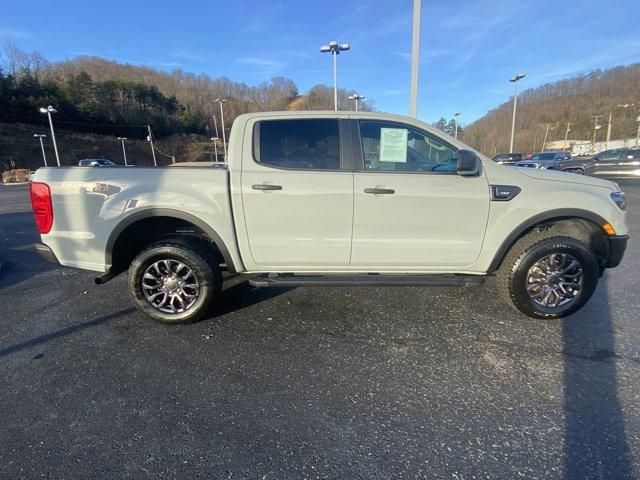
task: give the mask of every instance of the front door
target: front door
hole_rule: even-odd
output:
[[[242,163],[242,201],[250,252],[255,265],[273,270],[304,269],[339,267],[349,265],[353,211],[353,173],[350,165],[343,165],[341,150],[340,120],[318,117],[310,119],[284,119],[260,120],[253,126],[253,149],[244,149]]]
[[[594,165],[595,168],[594,175],[611,176],[618,174],[620,159],[626,154],[626,149],[614,149],[612,150],[607,150],[600,153],[593,157]]]
[[[442,137],[402,123],[360,120],[359,127],[362,153],[361,170],[354,173],[354,225],[351,266],[356,267],[377,267],[390,270],[403,268],[424,270],[471,265],[479,255],[485,234],[490,202],[488,182],[483,172],[477,177],[463,177],[456,174],[457,150]]]

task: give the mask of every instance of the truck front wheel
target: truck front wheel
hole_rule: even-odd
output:
[[[503,297],[519,311],[530,317],[537,318],[559,318],[567,316],[577,311],[589,300],[596,288],[599,276],[599,268],[597,258],[591,249],[582,241],[566,236],[559,236],[550,232],[536,232],[525,236],[514,245],[505,258],[497,274],[498,287]]]
[[[204,246],[198,243],[178,240],[174,241],[169,240],[152,244],[135,257],[129,269],[129,289],[136,306],[143,314],[156,321],[168,324],[181,324],[197,321],[206,313],[214,298],[220,296],[221,284],[221,270]]]

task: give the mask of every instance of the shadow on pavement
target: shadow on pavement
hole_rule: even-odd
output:
[[[579,312],[564,320],[563,327],[565,420],[565,447],[564,456],[565,478],[578,480],[595,478],[602,479],[624,479],[633,477],[625,428],[622,407],[618,398],[614,328],[607,299],[607,276],[601,278],[599,289],[589,303]]]
[[[251,286],[247,279],[224,288],[221,301],[217,304],[213,306],[208,316],[203,320],[209,320],[232,312],[236,312],[244,308],[252,306],[271,299],[292,290],[294,287],[279,287],[259,288]]]
[[[24,342],[10,346],[0,350],[0,358],[4,357],[23,350],[75,333],[97,325],[103,324],[120,317],[134,312],[135,308],[129,308],[123,310],[75,325],[70,326],[66,328],[40,336]]]
[[[42,260],[35,252],[33,245],[40,240],[31,212],[0,213],[0,261],[3,265],[0,269],[0,290],[28,279],[42,272],[57,268],[54,264]]]

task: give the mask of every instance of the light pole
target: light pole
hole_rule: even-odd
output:
[[[38,138],[40,142],[43,158],[45,168],[46,167],[48,166],[47,163],[46,156],[43,143],[43,138],[46,138],[46,135],[42,134],[33,134],[34,138]]]
[[[210,139],[213,143],[214,144],[215,160],[216,164],[218,162],[218,158],[217,145],[218,137],[211,137]]]
[[[355,102],[355,111],[358,111],[358,104],[359,100],[363,100],[365,97],[366,96],[362,96],[356,93],[348,97],[349,100],[354,100]]]
[[[517,98],[517,85],[518,81],[525,77],[526,73],[518,73],[508,81],[514,83],[514,98],[513,107],[512,124],[511,133],[510,146],[509,153],[512,153],[514,148],[514,144],[515,122],[516,118]]]
[[[457,139],[458,137],[458,116],[461,115],[461,112],[456,112],[458,113],[454,113],[454,127],[455,125],[454,134],[454,138]]]
[[[338,109],[337,86],[337,55],[339,55],[341,51],[346,51],[350,49],[349,43],[340,44],[339,45],[337,41],[333,40],[327,45],[321,46],[320,51],[324,53],[331,53],[333,57],[333,72],[334,94],[334,110],[337,111]]]
[[[410,97],[410,104],[409,106],[410,116],[417,117],[418,85],[419,61],[420,32],[421,22],[421,0],[413,0],[412,39],[411,64]]]
[[[52,113],[57,113],[57,110],[50,105],[47,107],[42,107],[38,110],[43,114],[47,114],[48,116],[54,149],[56,157],[57,165],[60,166],[60,161],[58,152],[52,119]]]
[[[127,161],[125,145],[125,141],[128,139],[125,137],[118,137],[117,140],[122,142],[122,146],[124,161],[124,165],[127,166],[128,166]]]
[[[226,163],[227,159],[227,153],[226,138],[224,120],[224,116],[223,103],[227,102],[227,100],[225,99],[218,98],[214,100],[219,103],[220,107],[220,109],[222,128],[223,145],[224,153],[224,160]],[[216,125],[216,129],[217,131],[217,127]]]

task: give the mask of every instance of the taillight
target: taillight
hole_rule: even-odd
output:
[[[40,234],[45,234],[51,230],[53,222],[53,212],[50,189],[47,184],[39,182],[32,182],[30,186],[30,195],[32,207],[34,213],[36,226]]]

